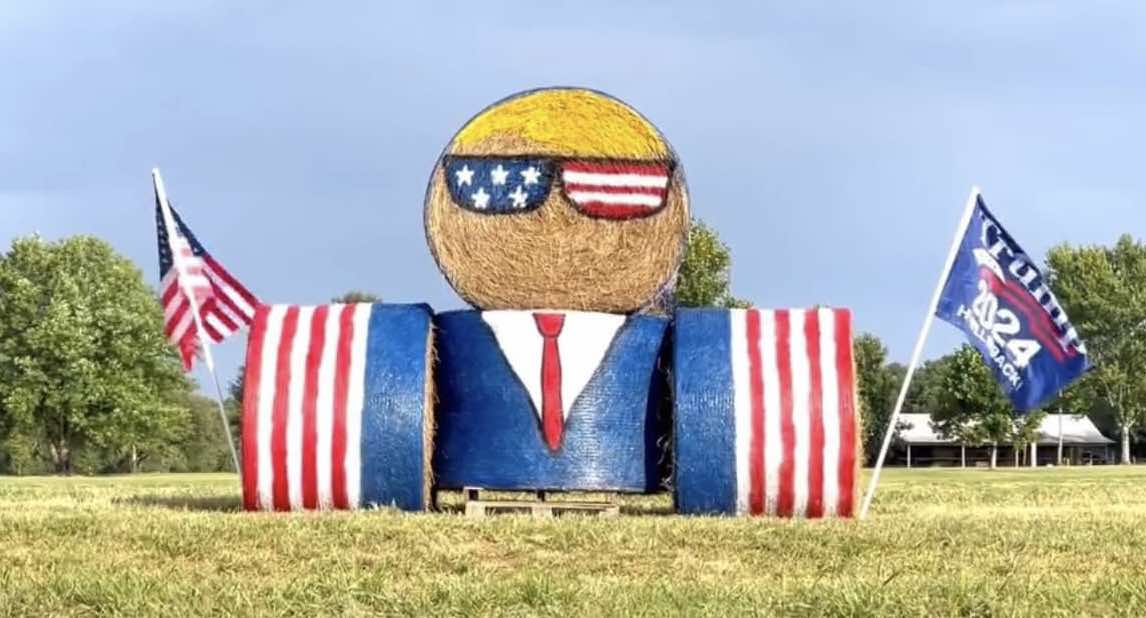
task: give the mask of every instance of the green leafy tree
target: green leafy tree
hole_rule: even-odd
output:
[[[967,444],[986,444],[990,446],[990,467],[996,468],[998,444],[1014,443],[1015,433],[1011,405],[1004,395],[989,367],[983,361],[978,351],[965,343],[960,349],[932,365],[933,380],[924,396],[934,404],[932,415],[935,428],[940,435]]]
[[[863,333],[855,338],[853,345],[862,421],[864,454],[868,464],[873,463],[878,456],[903,375],[900,366],[887,364],[887,349],[879,338],[869,333]]]
[[[175,354],[163,336],[162,313],[154,294],[133,264],[99,239],[81,236],[50,243],[35,237],[18,239],[0,260],[0,406],[4,411],[7,443],[19,442],[48,459],[56,473],[71,474],[79,450],[119,453],[167,444],[186,426],[186,411],[172,401],[189,388]]]
[[[246,366],[244,362],[237,371],[235,376],[228,384],[226,390],[227,399],[224,403],[224,408],[227,414],[232,434],[236,442],[236,448],[240,448],[242,443],[241,434],[241,417],[242,405],[245,393],[245,372]]]
[[[19,475],[30,474],[41,474],[46,472],[50,469],[44,465],[44,459],[40,453],[40,445],[25,431],[18,427],[2,427],[0,431],[0,473]]]
[[[331,303],[378,303],[382,302],[381,297],[372,293],[358,290],[351,290],[337,297],[331,299]]]
[[[1085,342],[1094,369],[1074,387],[1064,400],[1078,414],[1105,408],[1111,411],[1121,435],[1121,463],[1131,463],[1130,446],[1133,433],[1146,423],[1146,246],[1125,234],[1112,247],[1059,245],[1047,252],[1048,278],[1053,290]]]
[[[154,466],[147,466],[147,469],[198,472],[231,471],[233,466],[229,449],[226,443],[227,437],[220,423],[215,400],[190,392],[182,403],[189,410],[189,429],[174,446],[174,452],[169,455],[169,459],[157,461]]]
[[[690,229],[686,251],[682,263],[676,287],[676,300],[679,305],[689,307],[748,307],[749,303],[732,295],[730,287],[731,253],[714,230],[701,221],[694,220]]]
[[[940,376],[938,371],[949,359],[950,355],[922,362],[916,369],[907,393],[903,409],[903,413],[920,413],[931,414],[937,406],[935,396],[941,388],[937,383]],[[901,376],[906,374],[906,366],[899,365],[894,368]]]

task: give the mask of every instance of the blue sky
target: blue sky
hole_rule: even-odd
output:
[[[516,91],[547,85],[581,85],[606,91],[630,103],[657,124],[678,151],[687,174],[695,213],[717,228],[734,253],[734,291],[762,306],[838,305],[854,309],[858,328],[880,334],[897,360],[906,360],[968,189],[978,183],[992,209],[1029,252],[1040,257],[1055,242],[1108,243],[1125,231],[1141,237],[1146,226],[1146,7],[1136,2],[1053,2],[863,3],[863,10],[830,3],[765,3],[631,2],[340,3],[171,1],[90,3],[14,0],[0,6],[0,243],[36,231],[50,238],[85,232],[106,238],[157,280],[149,169],[161,165],[171,196],[204,244],[266,301],[314,303],[351,288],[372,290],[393,301],[425,301],[442,310],[462,306],[429,257],[421,225],[422,200],[430,168],[451,134],[484,105]],[[953,327],[938,323],[926,352],[940,355],[960,341]],[[242,341],[231,341],[218,350],[225,380],[241,360]]]

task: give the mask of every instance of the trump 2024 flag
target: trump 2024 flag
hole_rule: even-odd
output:
[[[937,316],[961,329],[980,352],[1016,408],[1023,411],[1036,407],[1083,374],[1089,367],[1085,346],[1039,269],[990,212],[980,196],[976,195],[976,202],[956,258],[948,275],[936,312]]]

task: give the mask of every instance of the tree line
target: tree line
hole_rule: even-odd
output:
[[[215,469],[218,463],[210,460],[214,444],[225,445],[213,435],[209,418],[199,418],[206,406],[183,375],[173,349],[165,342],[161,311],[154,292],[144,281],[140,271],[103,241],[86,235],[49,243],[35,236],[16,240],[0,261],[0,470],[11,473],[124,471],[157,465],[167,469]]]
[[[82,235],[52,242],[34,236],[16,239],[0,259],[0,474],[85,473],[230,470],[230,458],[213,400],[198,395],[196,385],[183,374],[177,355],[164,338],[162,310],[155,293],[136,266],[100,239]],[[1058,245],[1047,254],[1048,280],[1085,340],[1096,368],[1049,407],[1087,415],[1122,438],[1122,459],[1130,460],[1130,443],[1146,424],[1146,246],[1126,235],[1110,247]],[[971,444],[1026,444],[1039,421],[1039,410],[1014,425],[1009,404],[975,349],[967,346],[918,368],[904,411],[932,413],[940,432]],[[682,306],[744,307],[749,303],[731,294],[731,253],[712,228],[698,222],[692,227],[675,299]],[[875,335],[861,334],[854,341],[866,457],[873,460],[906,368],[889,360],[886,348]],[[226,406],[236,437],[243,383],[241,370],[231,382]],[[352,290],[331,302],[378,302],[378,295]]]

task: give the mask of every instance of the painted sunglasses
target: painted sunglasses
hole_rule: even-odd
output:
[[[444,158],[444,169],[449,190],[455,203],[463,209],[484,214],[511,214],[532,211],[544,203],[554,183],[554,176],[560,175],[562,191],[580,212],[592,217],[611,219],[625,219],[649,216],[661,210],[666,202],[672,169],[670,164],[661,162],[639,162],[604,160],[568,160],[528,157],[476,157],[451,155]]]

